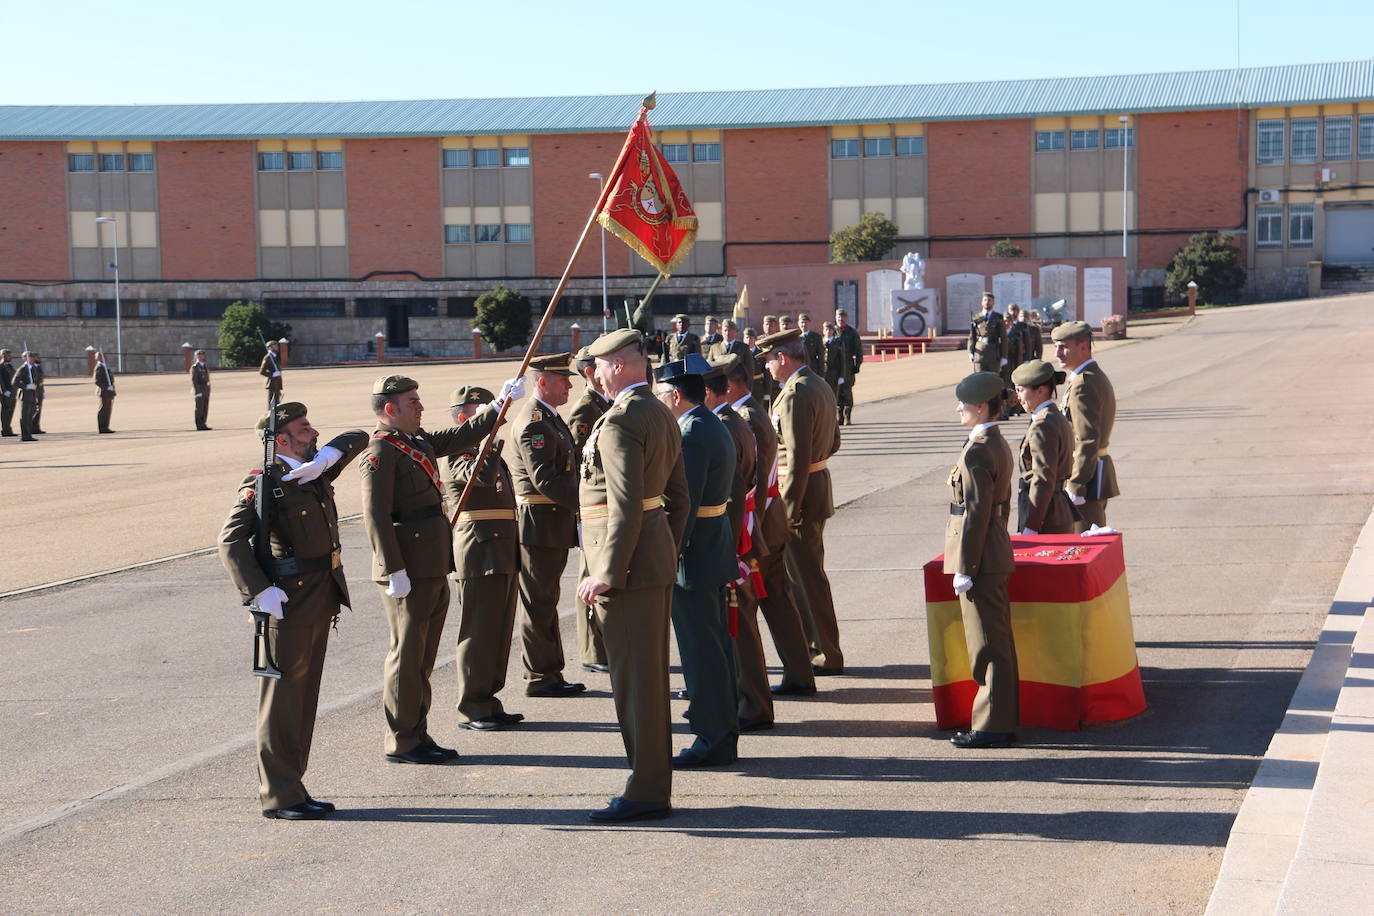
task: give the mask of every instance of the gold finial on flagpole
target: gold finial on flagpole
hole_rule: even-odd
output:
[[[656,105],[656,91],[653,91],[643,99],[642,107],[648,110],[654,109]]]

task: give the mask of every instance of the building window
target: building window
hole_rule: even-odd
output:
[[[892,142],[891,138],[885,137],[867,138],[864,141],[864,157],[890,157],[892,154]]]
[[[693,145],[693,157],[695,162],[720,162],[721,158],[720,143],[698,143]]]
[[[500,162],[501,150],[494,148],[483,148],[474,150],[474,165],[478,168],[495,168],[500,166]]]
[[[93,172],[96,168],[96,160],[94,154],[68,154],[68,168],[70,172]]]
[[[1290,120],[1290,162],[1316,162],[1318,157],[1318,118],[1303,118]]]
[[[285,169],[285,154],[282,152],[260,152],[258,155],[258,168],[262,171],[278,171]]]
[[[461,168],[466,168],[470,167],[470,150],[466,149],[444,149],[442,152],[442,167],[446,169]]]
[[[140,300],[132,304],[134,307],[130,312],[140,317],[160,317],[162,312],[161,307],[163,303],[159,300]]]
[[[1314,244],[1314,204],[1296,204],[1288,206],[1289,234],[1288,242],[1290,248],[1311,248]]]
[[[495,243],[501,241],[502,228],[501,224],[480,224],[476,226],[476,239],[477,243]]]
[[[314,166],[314,157],[313,153],[306,151],[295,151],[287,153],[287,166],[289,170],[312,170]]]
[[[264,305],[270,317],[320,318],[341,317],[345,316],[345,301],[341,299],[266,299]]]
[[[1099,130],[1073,130],[1071,133],[1071,149],[1076,150],[1095,150],[1099,148]]]
[[[67,303],[63,301],[35,301],[33,305],[33,317],[65,318],[67,314]],[[110,309],[109,316],[114,318],[113,300],[109,300]]]
[[[446,315],[451,318],[474,317],[476,313],[476,297],[449,297],[446,303]]]
[[[856,138],[852,139],[832,139],[831,143],[832,145],[831,154],[832,158],[837,159],[858,158],[860,154],[860,141]]]
[[[0,300],[0,317],[17,317],[19,313],[18,302],[13,300]]]
[[[1358,124],[1358,158],[1363,159],[1374,159],[1374,115],[1361,115]]]
[[[505,167],[530,167],[530,156],[528,148],[505,148],[503,151],[503,161]]]
[[[169,318],[178,319],[210,319],[219,320],[233,300],[225,299],[189,299],[187,300],[172,300],[169,304]]]
[[[114,299],[105,300],[82,300],[78,302],[78,309],[80,317],[99,318],[115,318]]]
[[[1135,148],[1135,128],[1109,128],[1104,130],[1104,149]]]
[[[470,244],[472,241],[472,230],[470,225],[446,225],[444,228],[444,238],[445,244]]]
[[[150,153],[133,153],[128,155],[128,169],[132,172],[152,172],[154,169],[154,156]]]
[[[99,154],[99,170],[103,172],[120,172],[125,171],[124,154]]]
[[[1038,131],[1036,134],[1036,151],[1060,151],[1064,150],[1064,131]]]
[[[342,151],[318,151],[316,154],[316,168],[319,170],[343,170],[343,155]]]
[[[907,157],[923,155],[925,151],[924,144],[924,137],[920,136],[900,136],[896,138],[896,155],[899,157]]]
[[[532,241],[532,229],[531,224],[505,224],[505,240],[510,243],[528,243]]]
[[[665,160],[670,163],[677,163],[688,162],[690,158],[689,144],[683,143],[678,144],[663,144],[661,148],[662,153]]]
[[[1257,248],[1281,248],[1283,244],[1283,208],[1279,206],[1259,206],[1256,211],[1256,220]]]
[[[1351,159],[1352,117],[1348,116],[1326,117],[1324,123],[1324,160],[1329,161],[1343,161]]]
[[[1257,131],[1257,162],[1261,164],[1281,163],[1284,159],[1284,131],[1285,125],[1283,120],[1258,120]]]

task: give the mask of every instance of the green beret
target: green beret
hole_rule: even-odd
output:
[[[1064,372],[1055,370],[1052,364],[1043,360],[1032,360],[1018,366],[1012,373],[1011,379],[1014,384],[1029,387],[1037,387],[1049,384],[1062,384],[1066,377]]]
[[[793,328],[781,331],[758,338],[755,344],[759,347],[760,354],[764,354],[780,346],[795,340],[799,340],[802,334],[800,328]]]
[[[808,312],[801,312],[797,317],[799,321],[804,320],[810,322],[811,318]]]
[[[1003,384],[1001,376],[997,373],[983,371],[971,374],[960,381],[956,387],[955,393],[958,400],[966,404],[976,404],[988,402],[1003,392]]]
[[[278,405],[276,409],[276,422],[278,430],[291,421],[306,416],[307,410],[306,406],[299,402],[285,402]],[[269,415],[266,411],[256,423],[256,430],[261,433],[265,433],[269,419]]]
[[[372,390],[373,394],[395,395],[418,388],[418,382],[408,377],[400,375],[392,375],[380,378],[375,382]]]
[[[703,378],[708,379],[730,374],[740,363],[741,357],[735,353],[729,353],[721,357],[708,360],[711,369],[703,374]]]
[[[481,405],[488,404],[495,400],[494,394],[486,388],[474,385],[460,386],[453,391],[450,400],[450,407],[455,407],[472,404]]]
[[[1091,338],[1093,328],[1085,321],[1071,321],[1062,324],[1054,328],[1051,333],[1052,340],[1056,342],[1082,338]]]
[[[762,320],[765,324],[771,321],[776,322],[778,321],[778,317],[775,315],[765,315]]]
[[[570,352],[556,354],[537,357],[530,359],[529,367],[534,370],[571,377],[574,373],[569,367],[572,356]]]
[[[601,336],[586,348],[588,353],[592,357],[607,357],[627,347],[636,346],[642,354],[643,348],[643,338],[639,331],[632,328],[625,328]]]

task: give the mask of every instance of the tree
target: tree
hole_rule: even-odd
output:
[[[1009,237],[998,241],[992,245],[986,253],[986,257],[991,258],[1017,258],[1024,257],[1024,250],[1018,245],[1012,242]]]
[[[1169,265],[1166,276],[1166,290],[1172,297],[1186,297],[1189,282],[1197,282],[1199,301],[1207,302],[1226,301],[1234,299],[1243,287],[1246,279],[1245,271],[1240,265],[1240,251],[1234,243],[1234,235],[1225,234],[1201,233],[1190,237],[1188,244],[1177,252]]]
[[[236,301],[226,308],[219,326],[218,345],[220,352],[220,364],[225,367],[245,367],[258,365],[264,353],[264,342],[289,337],[291,330],[290,324],[269,320],[262,304],[250,301]]]
[[[833,254],[832,263],[839,263],[882,260],[886,258],[896,242],[899,232],[897,225],[881,212],[864,213],[858,223],[832,232],[830,238]]]
[[[529,301],[517,291],[498,285],[492,290],[481,295],[475,303],[476,317],[474,323],[490,347],[497,351],[525,345],[529,340],[532,324]]]

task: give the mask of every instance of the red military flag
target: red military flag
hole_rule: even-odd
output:
[[[651,96],[630,130],[598,204],[597,222],[617,236],[665,276],[669,276],[687,255],[696,240],[698,221],[678,178],[652,141],[652,133],[647,121],[648,110],[653,107]]]

